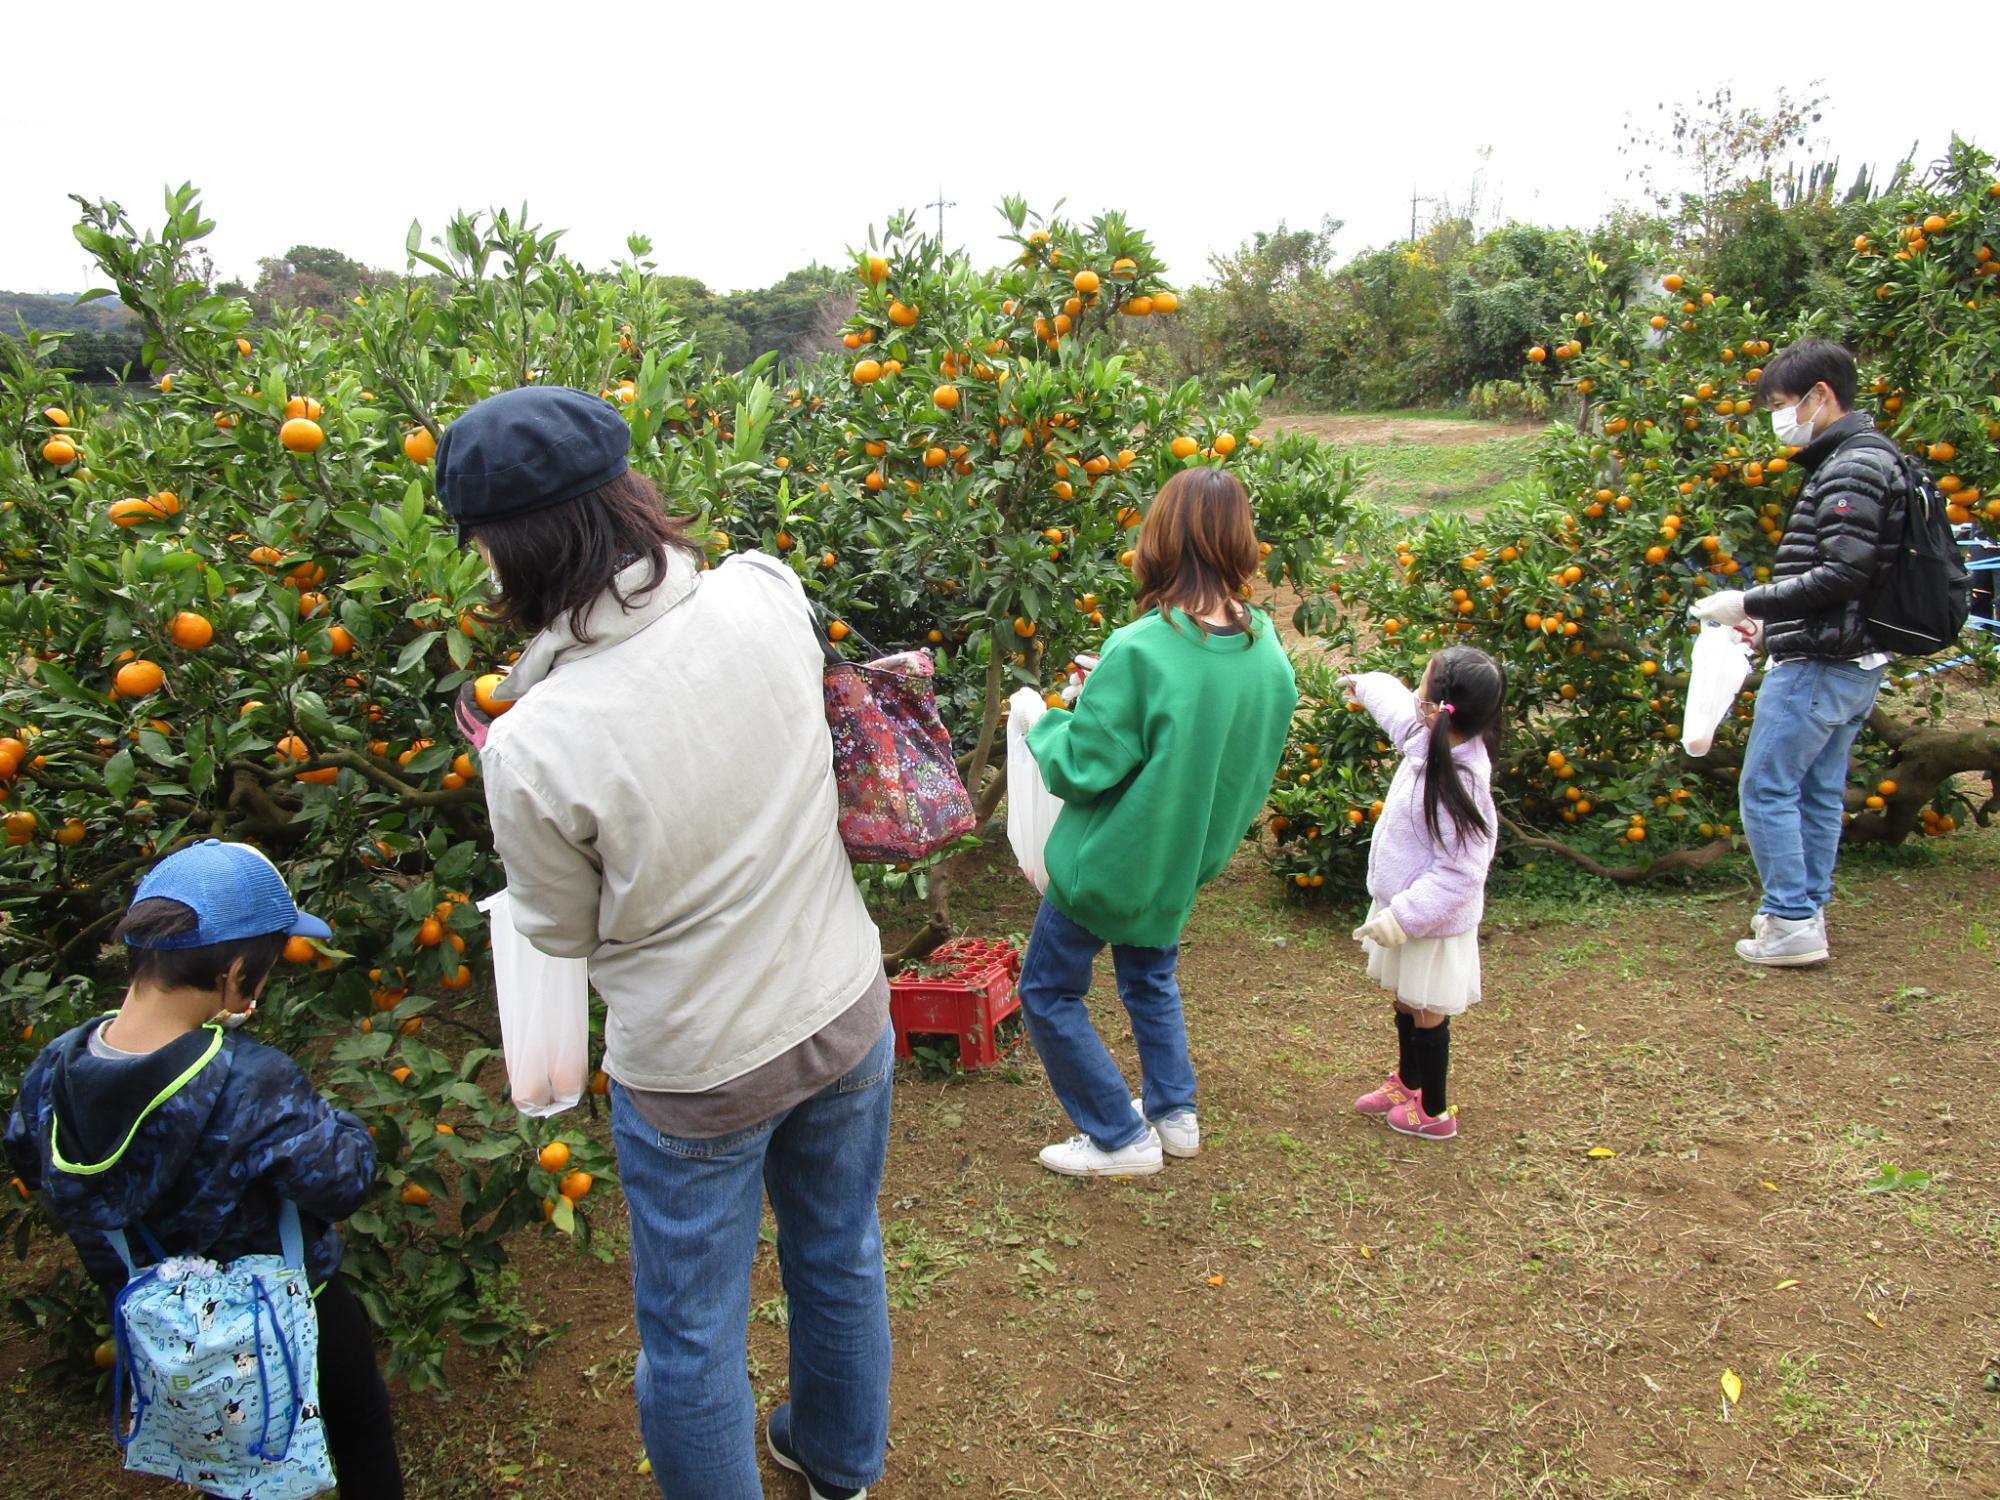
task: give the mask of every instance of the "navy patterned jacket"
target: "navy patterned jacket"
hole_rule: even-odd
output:
[[[373,1186],[377,1153],[363,1123],[330,1107],[287,1054],[216,1027],[204,1027],[146,1057],[129,1061],[91,1056],[88,1037],[108,1017],[98,1017],[51,1041],[26,1072],[5,1133],[5,1154],[29,1188],[40,1191],[75,1243],[86,1269],[109,1290],[123,1286],[127,1273],[101,1231],[127,1227],[136,1257],[143,1259],[133,1224],[142,1221],[168,1254],[201,1255],[222,1263],[244,1254],[278,1252],[278,1203],[288,1197],[299,1209],[306,1236],[305,1262],[312,1283],[321,1284],[339,1268],[343,1246],[333,1224],[358,1209]]]

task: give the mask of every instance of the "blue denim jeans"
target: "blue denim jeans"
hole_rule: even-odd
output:
[[[1045,901],[1037,915],[1018,982],[1027,1031],[1041,1058],[1055,1094],[1074,1124],[1101,1149],[1113,1150],[1137,1140],[1147,1129],[1131,1109],[1132,1092],[1090,1020],[1084,1001],[1090,989],[1094,958],[1107,944]],[[1120,947],[1112,948],[1118,992],[1129,1016],[1140,1059],[1144,1110],[1148,1119],[1157,1119],[1194,1106],[1196,1081],[1190,1058],[1176,969],[1178,948]]]
[[[632,1234],[631,1256],[641,1350],[634,1379],[643,1439],[658,1489],[666,1500],[761,1500],[756,1407],[746,1369],[751,1269],[758,1241],[763,1197],[768,1191],[777,1225],[780,1266],[788,1299],[793,1446],[810,1471],[831,1485],[862,1487],[879,1479],[886,1446],[891,1353],[877,1201],[889,1133],[893,1040],[888,1032],[853,1071],[803,1103],[745,1130],[709,1140],[668,1137],[648,1126],[619,1086],[612,1087],[613,1130]]]
[[[1769,669],[1759,691],[1739,784],[1741,819],[1764,888],[1761,910],[1788,920],[1808,919],[1829,903],[1843,823],[1843,802],[1850,750],[1873,705],[1885,669],[1864,669],[1848,661],[1813,658],[1785,661]]]

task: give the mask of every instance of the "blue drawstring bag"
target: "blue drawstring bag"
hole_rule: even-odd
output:
[[[138,1269],[124,1231],[107,1231],[107,1238],[126,1266],[130,1278],[115,1300],[112,1317],[115,1351],[113,1431],[125,1453],[125,1467],[242,1500],[299,1500],[333,1489],[335,1481],[318,1404],[316,1311],[303,1263],[303,1237],[297,1207],[286,1200],[280,1212],[281,1255],[247,1255],[221,1266],[203,1258],[166,1256],[142,1223],[133,1226],[154,1263]]]

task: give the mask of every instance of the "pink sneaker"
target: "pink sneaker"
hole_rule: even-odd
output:
[[[1385,1116],[1398,1106],[1409,1101],[1413,1095],[1403,1084],[1398,1074],[1393,1071],[1380,1087],[1356,1100],[1355,1107],[1358,1112],[1370,1116]]]
[[[1429,1115],[1424,1109],[1420,1097],[1410,1095],[1388,1113],[1387,1122],[1392,1130],[1402,1134],[1428,1140],[1451,1140],[1457,1135],[1456,1117],[1449,1112],[1440,1116]]]

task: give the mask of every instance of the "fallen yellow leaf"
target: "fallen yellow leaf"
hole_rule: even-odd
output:
[[[1801,1284],[1798,1278],[1788,1278],[1778,1283],[1774,1289],[1777,1291],[1783,1291],[1797,1286]]]
[[[1765,1180],[1760,1180],[1759,1186],[1765,1190],[1774,1193],[1779,1191],[1775,1183]]]
[[[643,1457],[639,1462],[635,1470],[637,1474],[650,1476],[653,1472],[650,1457]]]
[[[1225,1277],[1221,1274],[1214,1274],[1207,1277],[1207,1284],[1212,1287],[1219,1287],[1225,1284]]]
[[[1725,1368],[1721,1374],[1719,1382],[1726,1399],[1732,1403],[1740,1402],[1743,1388],[1741,1379],[1731,1368]]]
[[[1587,1151],[1588,1157],[1595,1159],[1604,1159],[1616,1157],[1617,1153],[1614,1149],[1602,1146],[1594,1146]]]
[[[1372,1258],[1372,1251],[1368,1246],[1364,1245],[1359,1247],[1359,1253],[1362,1258],[1367,1259]]]
[[[1879,1329],[1885,1329],[1885,1326],[1879,1317],[1872,1311],[1864,1312],[1865,1319]]]

